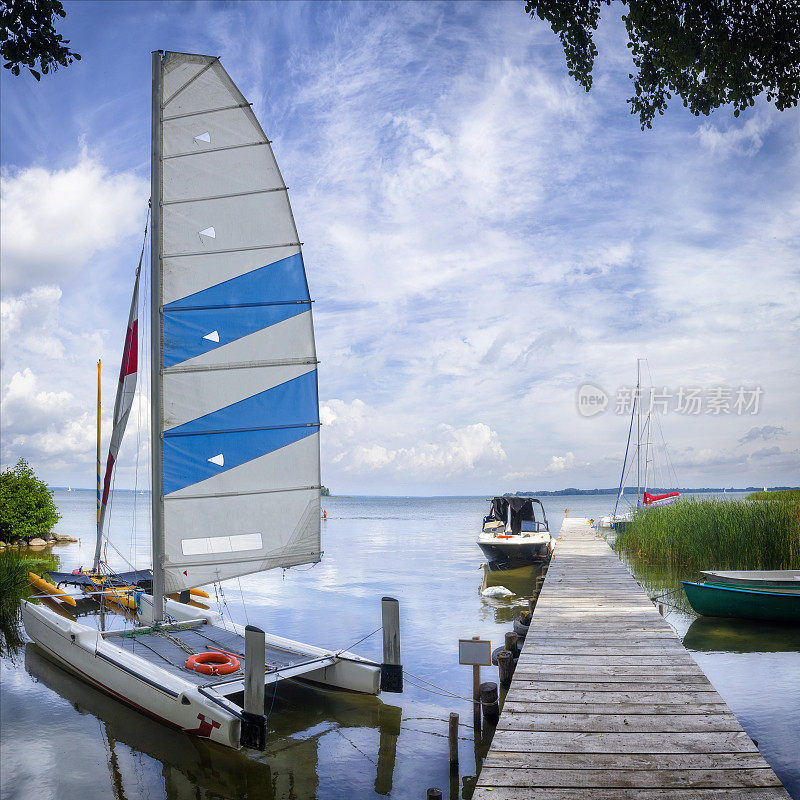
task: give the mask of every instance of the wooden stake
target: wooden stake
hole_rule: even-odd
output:
[[[457,771],[459,762],[458,747],[459,715],[452,711],[449,716],[449,729],[448,733],[449,747],[450,767],[451,771]]]
[[[498,665],[500,685],[504,688],[506,688],[510,685],[514,670],[513,661],[513,654],[507,650],[503,650],[498,655]]]
[[[511,652],[514,657],[519,656],[519,649],[518,636],[514,631],[505,633],[505,649]]]
[[[494,724],[498,721],[500,713],[499,709],[498,690],[497,684],[493,682],[485,682],[480,685],[480,698],[483,715],[487,722]]]

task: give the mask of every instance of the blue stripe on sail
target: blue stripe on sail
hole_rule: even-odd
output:
[[[308,373],[226,407],[164,432],[164,493],[168,494],[208,478],[316,433],[319,427],[317,377],[316,369]],[[225,461],[222,466],[207,460],[221,455]]]
[[[167,304],[163,306],[162,349],[162,365],[166,368],[307,311],[310,306],[310,298],[301,254],[296,254]],[[203,338],[214,333],[211,339]]]

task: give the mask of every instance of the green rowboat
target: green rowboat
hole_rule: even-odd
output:
[[[759,619],[786,622],[800,622],[800,593],[775,591],[681,581],[690,605],[699,615],[715,617]]]

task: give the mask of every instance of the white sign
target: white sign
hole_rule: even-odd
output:
[[[491,666],[491,642],[487,640],[459,639],[459,664],[466,665],[474,665]]]

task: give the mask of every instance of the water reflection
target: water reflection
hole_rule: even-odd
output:
[[[751,652],[800,652],[800,626],[784,625],[739,619],[729,619],[705,617],[698,617],[690,625],[683,639],[684,646],[692,650],[746,653]]]
[[[500,624],[511,623],[523,613],[528,611],[528,600],[535,596],[537,579],[541,576],[546,569],[545,565],[533,565],[500,571],[491,570],[485,563],[483,567],[483,576],[480,588],[481,592],[488,587],[501,586],[512,592],[514,596],[485,598],[484,602],[492,608],[495,622]]]
[[[142,794],[141,757],[131,764],[130,751],[148,756],[147,768],[160,775],[164,796],[172,800],[195,800],[199,797],[262,800],[280,798],[304,800],[316,797],[319,789],[318,751],[322,737],[334,731],[360,750],[347,736],[347,728],[372,728],[379,732],[378,752],[361,749],[364,759],[374,763],[374,791],[387,797],[392,789],[398,739],[401,732],[402,710],[370,696],[324,693],[297,685],[281,686],[270,715],[267,750],[263,753],[231,750],[172,729],[143,715],[95,689],[64,670],[52,661],[34,644],[27,644],[24,653],[25,670],[35,679],[67,700],[81,714],[90,714],[99,720],[106,743],[114,795],[121,800]]]

